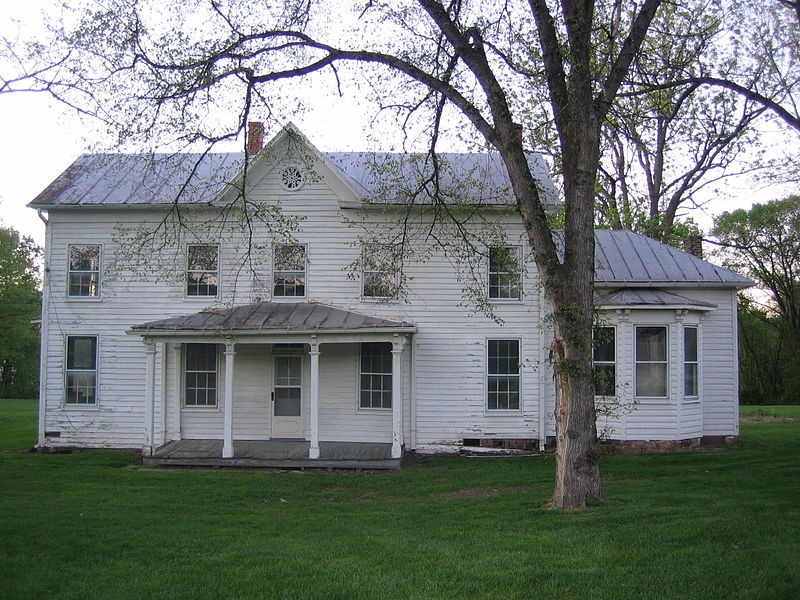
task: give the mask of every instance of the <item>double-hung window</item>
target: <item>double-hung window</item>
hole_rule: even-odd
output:
[[[504,247],[494,247],[489,250],[488,290],[490,299],[517,300],[521,298],[521,251],[520,247],[506,246]]]
[[[279,245],[274,247],[273,278],[274,282],[273,293],[274,297],[305,297],[306,293],[306,247],[302,245]]]
[[[684,397],[697,397],[699,394],[699,361],[698,338],[698,328],[695,326],[686,326],[684,329]]]
[[[360,343],[360,372],[359,395],[359,407],[363,409],[388,409],[392,407],[392,344],[387,342]]]
[[[487,410],[518,410],[520,406],[520,345],[519,340],[488,340],[487,347],[488,366],[487,371]]]
[[[636,362],[635,385],[635,393],[637,397],[667,397],[668,364],[667,359],[667,326],[636,326],[635,353]]]
[[[97,356],[98,340],[97,336],[69,335],[66,340],[65,399],[65,403],[69,405],[95,405],[97,401]]]
[[[398,287],[398,275],[394,259],[390,249],[371,245],[362,249],[362,294],[364,298],[382,299],[393,298],[397,295]]]
[[[217,245],[209,244],[188,245],[187,292],[187,296],[212,297],[217,296],[218,290],[218,279],[219,251]]]
[[[204,343],[187,343],[185,347],[184,380],[184,405],[188,407],[213,407],[217,405],[217,376],[218,352],[216,344]]]
[[[101,249],[100,245],[76,245],[69,245],[69,263],[68,296],[72,298],[81,298],[100,297],[100,265]]]
[[[593,367],[595,391],[595,396],[614,396],[616,392],[616,357],[615,328],[608,326],[595,328],[593,335]]]

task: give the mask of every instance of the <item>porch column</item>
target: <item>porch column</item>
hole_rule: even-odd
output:
[[[309,459],[317,459],[320,457],[319,440],[319,346],[315,335],[311,337],[310,346],[310,439]]]
[[[392,458],[401,458],[403,439],[403,430],[402,415],[403,411],[402,398],[402,357],[403,347],[406,340],[405,336],[398,334],[394,334],[392,346],[392,447],[391,454]]]
[[[235,347],[235,342],[231,339],[227,339],[225,343],[225,375],[224,408],[224,436],[222,452],[222,458],[232,458],[234,455],[233,440],[233,390]]]
[[[145,392],[145,414],[144,441],[143,454],[146,456],[152,456],[154,451],[154,413],[155,391],[155,356],[156,354],[154,341],[145,337],[144,342],[146,347],[145,351],[146,355]]]
[[[171,344],[174,358],[173,387],[173,395],[172,400],[174,417],[168,434],[170,440],[177,440],[181,439],[181,428],[182,400],[183,388],[182,390],[183,371],[182,344],[178,343]]]

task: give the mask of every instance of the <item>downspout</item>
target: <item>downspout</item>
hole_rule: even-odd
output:
[[[40,373],[38,423],[38,431],[37,448],[44,448],[45,438],[47,395],[47,353],[49,333],[49,317],[48,312],[50,295],[49,290],[49,269],[50,259],[49,254],[52,248],[51,237],[52,233],[50,228],[48,219],[44,216],[43,212],[40,208],[37,213],[45,226],[45,251],[42,282],[42,303],[40,333]]]

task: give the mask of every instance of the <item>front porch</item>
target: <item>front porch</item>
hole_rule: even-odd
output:
[[[309,458],[311,443],[305,440],[236,440],[234,457],[222,458],[223,440],[179,440],[169,442],[156,449],[153,455],[144,457],[144,464],[148,466],[164,467],[169,466],[304,469],[309,468],[342,469],[394,470],[400,468],[400,458],[392,458],[392,443],[319,442],[319,459]]]

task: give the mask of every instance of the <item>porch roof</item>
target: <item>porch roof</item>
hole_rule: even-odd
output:
[[[197,334],[245,334],[342,333],[370,332],[411,333],[417,331],[413,323],[376,317],[315,302],[259,302],[254,304],[242,305],[224,309],[207,308],[197,313],[153,321],[133,326],[129,332],[140,335]]]
[[[605,309],[620,308],[681,309],[690,309],[702,311],[710,311],[716,309],[717,305],[693,299],[663,290],[646,288],[638,289],[625,288],[617,290],[597,293],[594,303]]]

